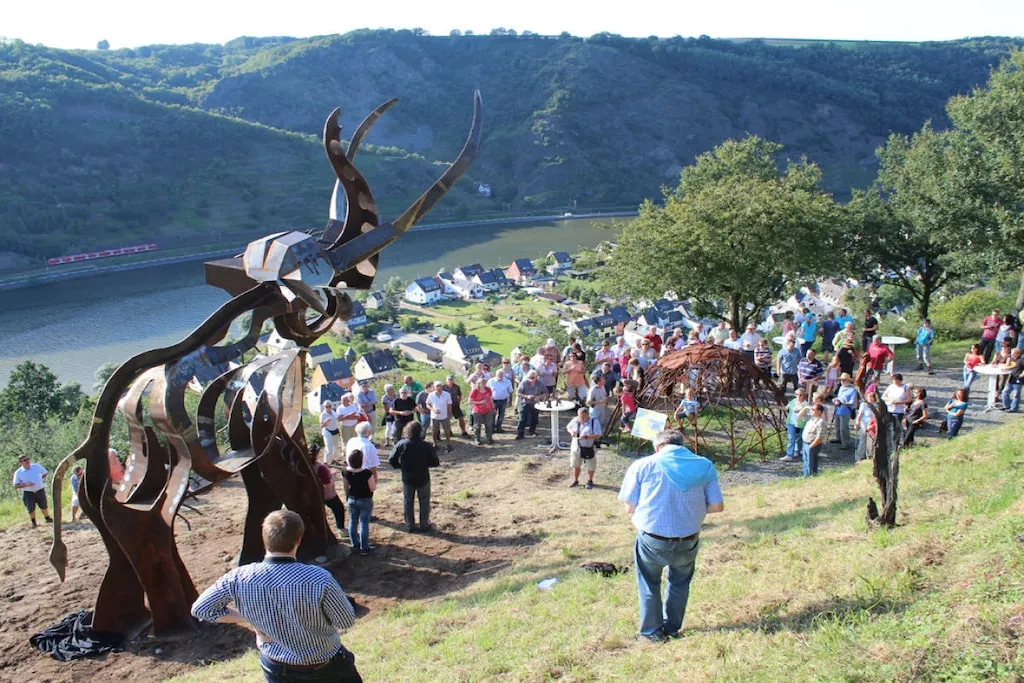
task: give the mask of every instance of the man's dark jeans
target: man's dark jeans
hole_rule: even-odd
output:
[[[697,536],[685,541],[667,541],[654,538],[643,532],[639,532],[635,543],[634,554],[640,609],[640,635],[647,637],[672,636],[680,631],[683,621],[688,600],[689,586],[695,570],[695,562],[699,542]],[[668,591],[663,602],[661,588],[662,573],[667,566]]]
[[[354,664],[355,659],[352,653],[344,648],[324,666],[313,670],[294,667],[276,662],[262,655],[260,657],[261,668],[268,683],[362,683],[362,679]]]
[[[501,429],[506,411],[508,399],[494,399],[493,401],[495,410],[494,429],[497,431]]]
[[[345,505],[339,496],[334,497],[329,499],[325,499],[325,506],[332,511],[337,527],[340,531],[344,532],[346,531],[345,516]]]
[[[526,429],[531,432],[535,432],[537,427],[539,416],[538,411],[534,405],[524,402],[520,402],[519,407],[519,418],[517,428],[517,436],[523,436]]]
[[[419,501],[419,512],[420,526],[426,527],[429,523],[431,498],[431,484],[429,478],[426,483],[420,486],[416,486],[403,483],[404,515],[405,524],[409,527],[415,526],[414,509],[415,498],[418,497]]]
[[[982,337],[979,341],[979,352],[984,358],[986,364],[991,362],[991,360],[995,347],[995,338],[990,339]]]

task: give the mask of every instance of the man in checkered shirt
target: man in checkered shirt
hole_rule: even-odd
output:
[[[192,608],[192,615],[203,621],[240,624],[254,628],[263,672],[268,683],[303,681],[362,682],[354,663],[355,656],[341,644],[339,631],[354,625],[355,615],[351,603],[333,576],[322,568],[297,562],[295,556],[304,531],[302,518],[293,511],[279,510],[268,514],[262,525],[262,536],[267,552],[262,562],[239,567],[228,572],[198,598]]]

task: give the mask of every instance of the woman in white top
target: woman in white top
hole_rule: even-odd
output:
[[[334,454],[339,442],[340,436],[340,432],[336,415],[333,408],[333,404],[329,401],[325,401],[322,405],[322,411],[320,417],[321,433],[325,446],[324,459],[325,463],[329,464],[333,462]]]
[[[359,420],[359,416],[361,412],[359,405],[354,402],[354,397],[352,393],[347,393],[342,396],[340,405],[335,409],[335,413],[341,433],[341,443],[347,443],[348,440],[356,436],[355,427]]]

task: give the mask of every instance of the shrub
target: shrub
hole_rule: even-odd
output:
[[[1014,303],[1014,296],[997,292],[986,288],[980,288],[931,306],[930,316],[938,338],[947,339],[967,339],[980,336],[980,321],[993,310],[1011,311]]]
[[[494,322],[498,319],[498,316],[492,312],[487,311],[480,316],[481,320],[486,324],[490,324]]]

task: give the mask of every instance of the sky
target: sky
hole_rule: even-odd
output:
[[[727,0],[691,2],[684,0],[633,0],[622,2],[569,2],[565,0],[517,0],[513,2],[446,0],[439,2],[415,0],[344,3],[306,0],[268,3],[263,0],[180,0],[160,4],[139,0],[56,0],[40,1],[6,0],[0,18],[0,37],[64,48],[94,49],[99,40],[108,40],[112,49],[154,44],[223,43],[239,36],[307,36],[341,33],[360,28],[423,28],[433,35],[446,35],[453,29],[487,33],[498,27],[547,34],[569,33],[586,37],[603,31],[627,36],[682,36],[798,38],[849,40],[944,40],[983,35],[1024,36],[1024,0],[860,0],[854,4],[835,0]]]

